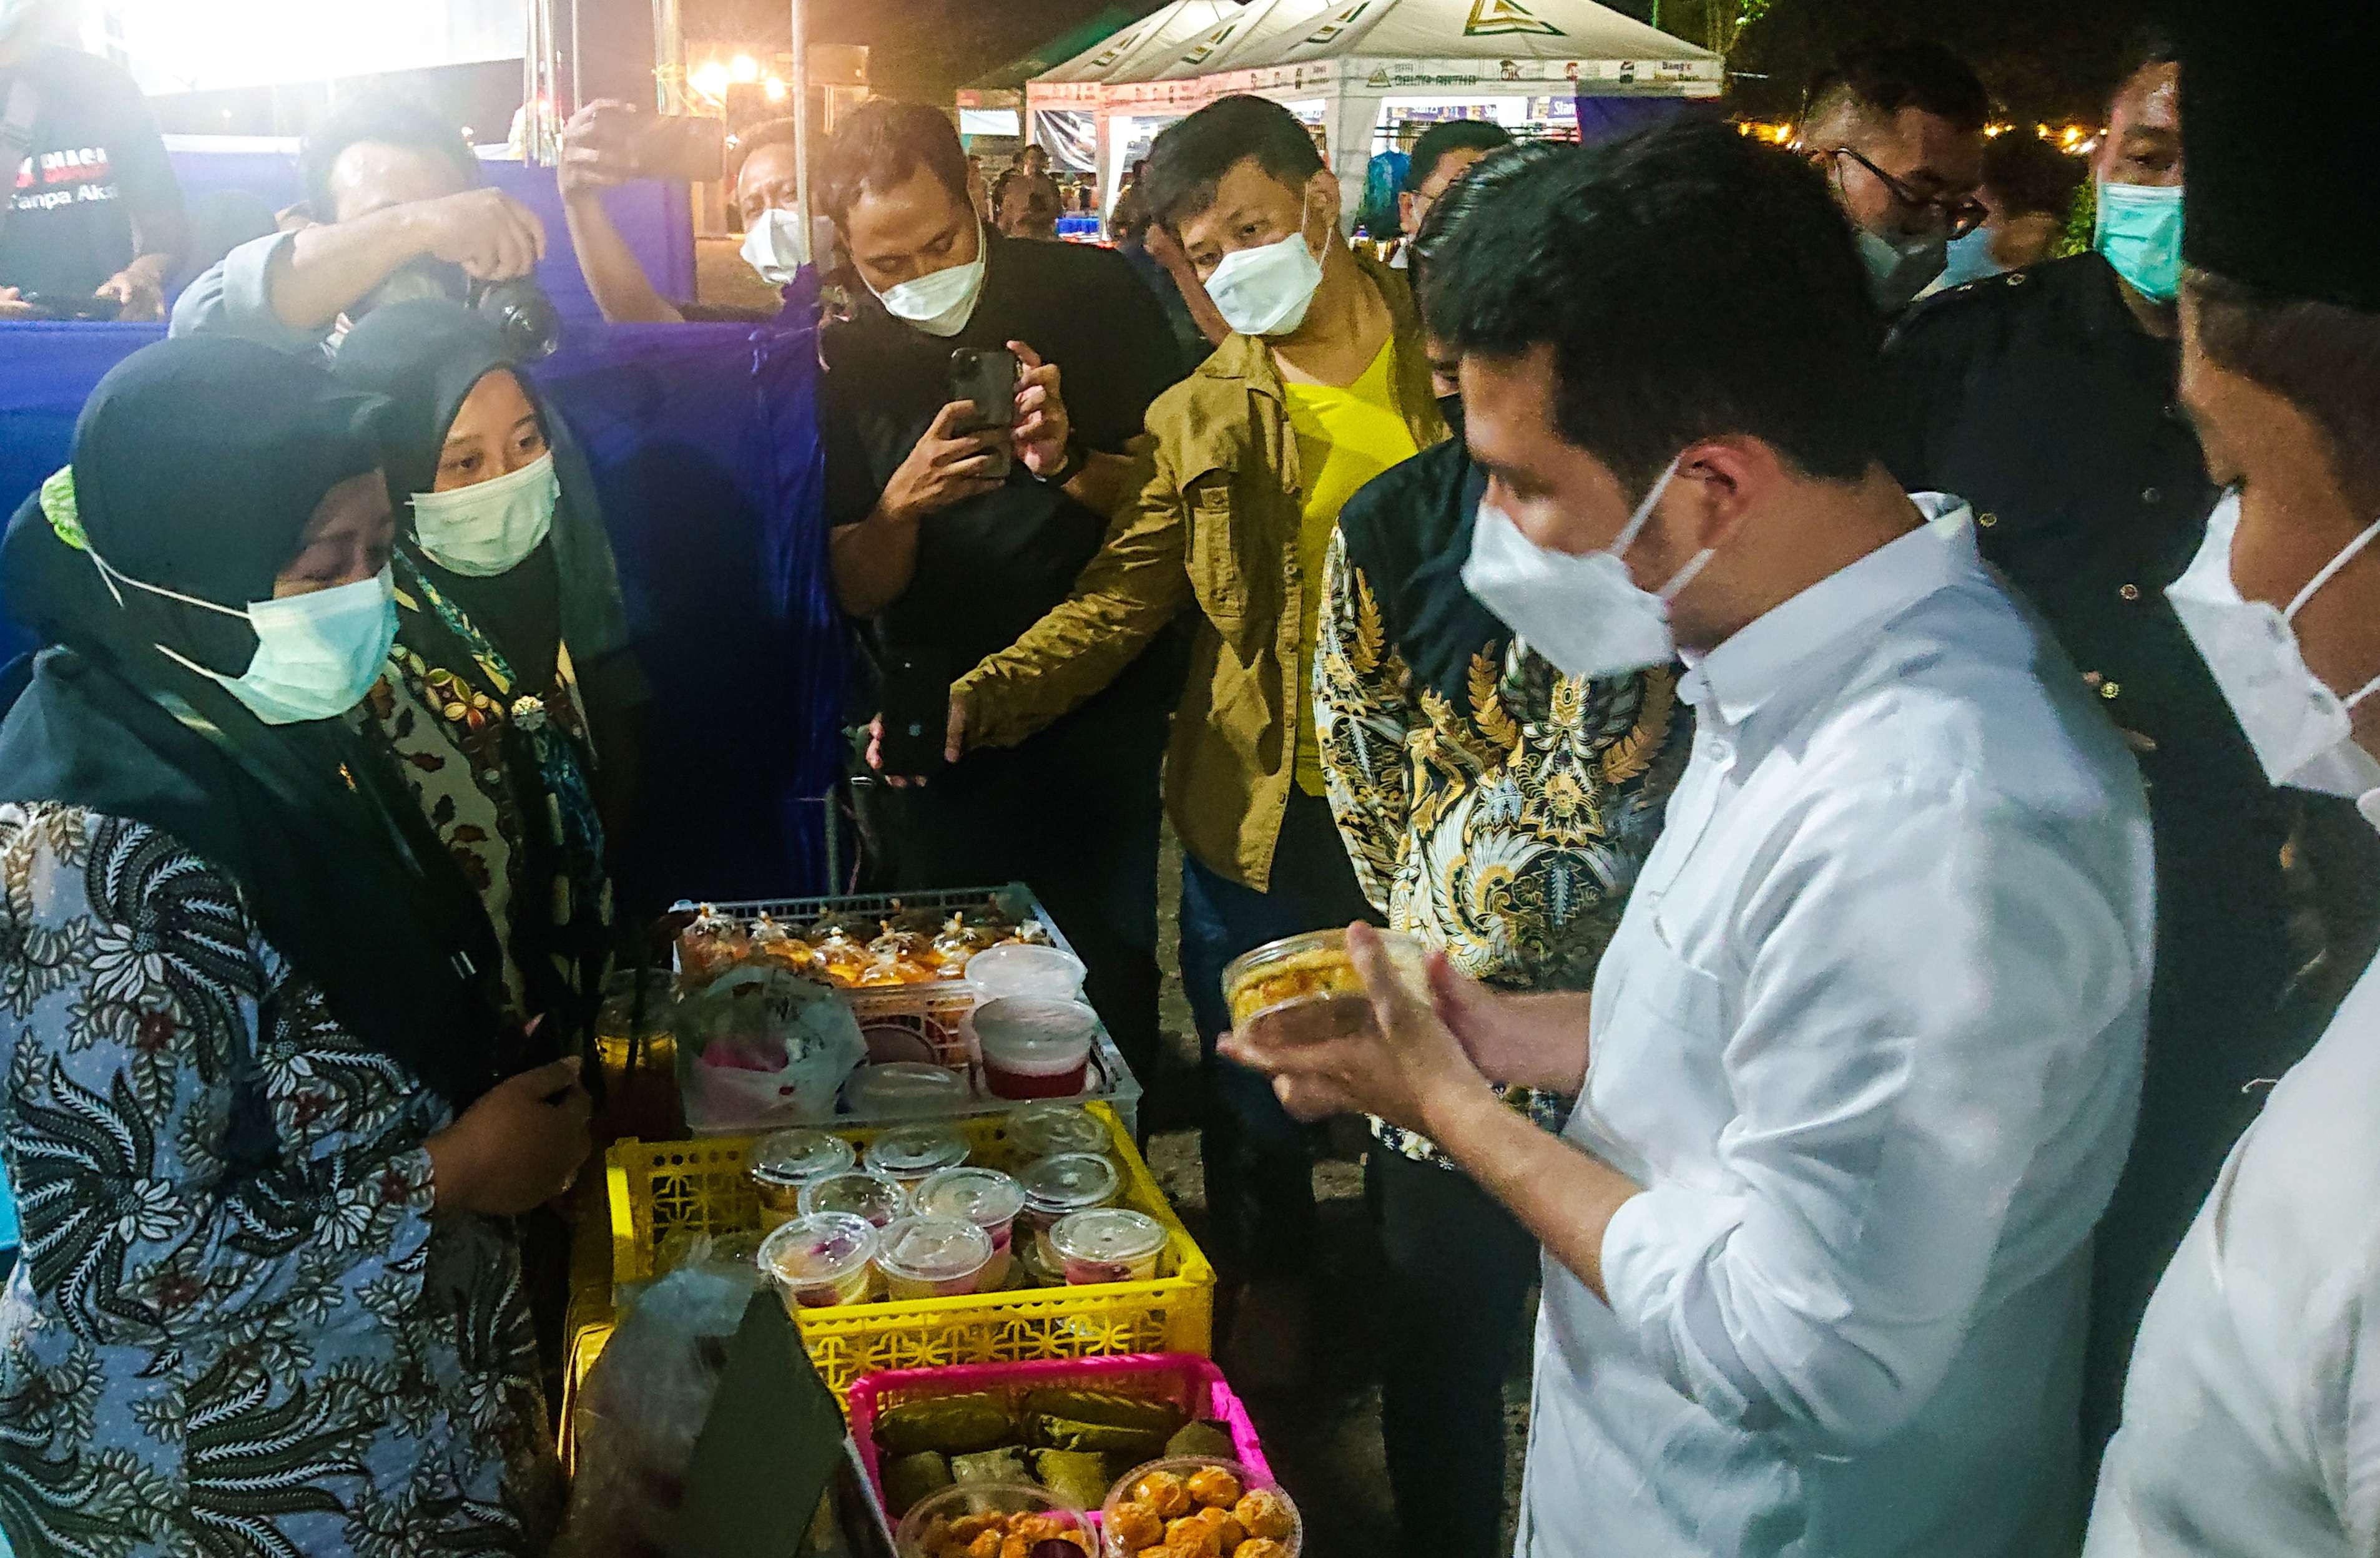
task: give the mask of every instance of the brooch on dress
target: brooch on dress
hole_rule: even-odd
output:
[[[534,733],[542,729],[547,721],[547,712],[544,703],[535,695],[524,695],[516,700],[511,707],[511,718],[516,727],[527,732]]]

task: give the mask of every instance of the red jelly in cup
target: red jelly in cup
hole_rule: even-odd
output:
[[[1153,1281],[1169,1236],[1163,1226],[1146,1214],[1123,1209],[1107,1208],[1075,1214],[1061,1221],[1050,1233],[1050,1243],[1062,1262],[1066,1282],[1070,1286]]]
[[[1019,996],[989,1000],[975,1011],[973,1021],[984,1067],[986,1088],[995,1097],[1015,1100],[1070,1097],[1082,1093],[1099,1022],[1095,1010],[1081,1002]]]
[[[757,1262],[763,1275],[777,1287],[791,1314],[808,1308],[840,1307],[866,1302],[871,1295],[880,1234],[865,1218],[840,1213],[823,1213],[799,1217],[782,1225],[760,1244]]]

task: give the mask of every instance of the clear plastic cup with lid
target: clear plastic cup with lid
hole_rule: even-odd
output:
[[[868,1169],[887,1176],[912,1190],[929,1178],[943,1169],[965,1165],[972,1153],[965,1133],[947,1126],[917,1125],[891,1129],[879,1135],[865,1151],[864,1163]]]
[[[1155,1280],[1160,1261],[1170,1238],[1165,1227],[1154,1218],[1126,1209],[1105,1208],[1071,1214],[1050,1230],[1050,1241],[1068,1286],[1087,1286]]]
[[[881,1228],[909,1213],[909,1200],[906,1189],[892,1178],[865,1170],[853,1170],[815,1180],[802,1187],[798,1209],[803,1217],[828,1212],[857,1215],[877,1228]]]
[[[1061,1219],[1077,1213],[1111,1205],[1122,1192],[1122,1175],[1111,1160],[1094,1153],[1070,1153],[1050,1157],[1027,1166],[1017,1177],[1026,1198],[1021,1222],[1036,1235],[1026,1262],[1036,1276],[1050,1281],[1059,1280],[1064,1266],[1049,1243],[1049,1233]]]
[[[995,1291],[1004,1287],[1010,1278],[1015,1220],[1025,1206],[1025,1192],[1014,1178],[992,1169],[960,1167],[941,1171],[924,1182],[912,1199],[916,1210],[920,1215],[955,1217],[969,1221],[982,1228],[992,1240],[993,1256],[979,1290]]]
[[[1097,1012],[1084,1002],[1020,996],[988,1000],[976,1009],[973,1020],[988,1092],[1000,1099],[1072,1098],[1083,1093],[1099,1023]]]
[[[973,1096],[967,1079],[958,1071],[932,1064],[903,1061],[864,1065],[853,1072],[844,1090],[850,1114],[860,1118],[906,1118],[953,1115],[966,1108]]]
[[[864,1218],[842,1213],[829,1212],[799,1216],[780,1226],[762,1241],[756,1261],[762,1274],[777,1288],[790,1314],[798,1319],[801,1310],[848,1306],[867,1302],[873,1293],[876,1274],[873,1262],[880,1246],[880,1231]]]
[[[856,1150],[845,1140],[821,1130],[799,1129],[776,1132],[759,1141],[748,1154],[747,1173],[755,1189],[762,1230],[769,1231],[800,1214],[800,1191],[808,1183],[854,1169],[857,1160]]]
[[[880,1231],[875,1262],[892,1302],[967,1295],[981,1291],[994,1258],[991,1237],[975,1223],[961,1218],[913,1215],[897,1221]]]
[[[1026,1163],[1067,1153],[1111,1154],[1114,1145],[1106,1125],[1077,1105],[1055,1100],[1028,1104],[1009,1114],[1004,1126],[1007,1141],[1016,1160]]]

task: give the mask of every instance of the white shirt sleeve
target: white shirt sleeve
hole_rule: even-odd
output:
[[[195,279],[177,300],[170,322],[170,334],[176,338],[202,333],[235,336],[296,355],[321,349],[327,330],[296,330],[284,323],[273,308],[268,285],[274,260],[294,238],[294,234],[276,232],[234,248],[225,259]]]
[[[1656,1183],[1621,1208],[1601,1247],[1609,1304],[1670,1383],[1724,1419],[1842,1450],[1885,1439],[1924,1405],[1959,1351],[1995,1263],[2046,1272],[2082,1245],[2112,1190],[2137,1104],[2138,1028],[2118,1022],[2146,984],[2148,949],[2132,946],[2123,913],[2076,864],[2050,825],[1993,797],[1919,795],[1883,783],[1827,795],[1778,827],[1772,864],[1737,909],[1732,939],[1744,966],[1722,1067],[1735,1115],[1719,1135],[1720,1184]]]

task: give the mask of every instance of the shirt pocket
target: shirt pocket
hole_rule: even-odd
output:
[[[1205,614],[1226,631],[1246,616],[1249,603],[1248,582],[1235,542],[1237,504],[1232,472],[1219,469],[1199,474],[1185,485],[1188,528],[1186,566],[1193,589]]]
[[[1617,985],[1596,1007],[1585,1096],[1573,1118],[1573,1136],[1642,1185],[1669,1182],[1716,1190],[1724,1179],[1717,1152],[1721,1132],[1737,1113],[1724,1067],[1728,1033],[1725,995],[1718,980],[1679,951],[1659,927],[1657,900],[1633,909],[1601,963],[1598,983],[1617,977]]]

